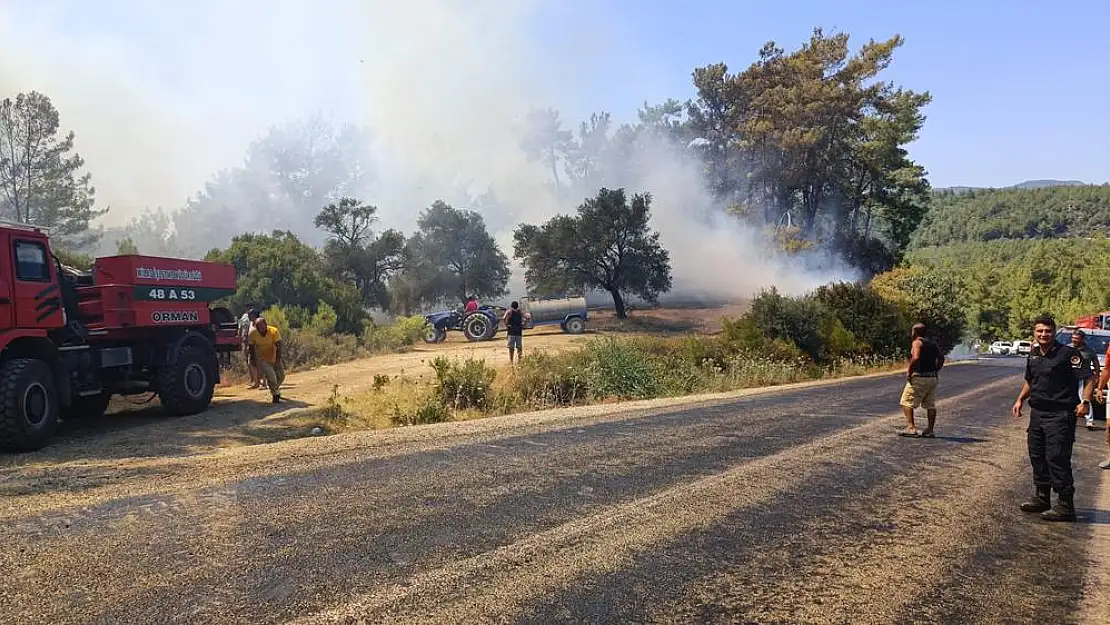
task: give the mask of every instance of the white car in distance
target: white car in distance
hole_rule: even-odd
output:
[[[995,354],[1006,355],[1012,353],[1014,349],[1013,344],[1009,341],[994,341],[989,348],[988,353]]]

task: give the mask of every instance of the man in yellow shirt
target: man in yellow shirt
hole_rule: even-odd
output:
[[[273,398],[273,403],[278,403],[280,399],[279,388],[284,379],[285,375],[281,351],[281,334],[276,326],[269,326],[264,318],[260,317],[254,321],[254,328],[249,332],[248,339],[251,363],[257,366],[259,373],[266,379]]]

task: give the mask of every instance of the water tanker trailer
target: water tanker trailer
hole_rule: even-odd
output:
[[[579,334],[585,331],[588,313],[585,297],[549,299],[534,299],[525,297],[520,300],[521,311],[525,314],[524,328],[529,329],[539,326],[558,324],[565,333]]]

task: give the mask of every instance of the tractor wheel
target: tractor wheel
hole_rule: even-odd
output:
[[[59,423],[59,406],[53,373],[46,363],[38,359],[15,358],[0,364],[0,448],[13,451],[33,451],[43,448],[56,431]]]
[[[110,402],[111,396],[110,392],[103,392],[99,394],[87,396],[74,396],[72,405],[67,408],[62,408],[62,419],[68,421],[89,418],[96,418],[102,416],[105,412]]]
[[[491,338],[494,330],[494,326],[489,317],[482,313],[474,313],[463,320],[462,327],[464,334],[469,341],[482,341]]]
[[[216,364],[211,356],[195,345],[185,345],[179,354],[176,363],[159,370],[157,382],[160,401],[168,413],[175,416],[195,414],[204,411],[209,405],[214,393],[215,380],[214,369]]]
[[[424,338],[424,342],[431,344],[442,343],[446,338],[446,330],[429,324],[426,328]]]
[[[565,331],[572,334],[582,334],[585,330],[585,321],[579,317],[571,317],[565,321],[564,326]]]

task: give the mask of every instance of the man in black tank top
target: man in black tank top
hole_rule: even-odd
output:
[[[510,363],[514,363],[514,348],[515,346],[517,360],[521,358],[522,342],[522,334],[524,317],[517,301],[513,301],[509,310],[506,311],[503,318],[506,328],[508,337],[508,344]]]
[[[938,382],[938,374],[943,365],[944,358],[935,342],[925,337],[925,325],[917,322],[911,330],[912,343],[911,354],[907,368],[907,381],[900,400],[908,427],[899,435],[914,437],[933,437],[936,418],[935,395]],[[915,426],[914,411],[917,407],[924,407],[927,413],[927,428],[919,434]]]

